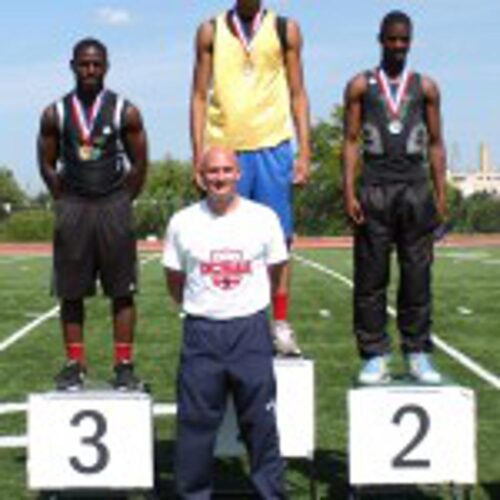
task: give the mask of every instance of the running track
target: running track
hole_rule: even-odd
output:
[[[486,235],[476,235],[452,235],[448,236],[436,246],[441,247],[463,248],[470,247],[500,247],[500,234]],[[299,249],[319,249],[348,248],[352,248],[352,238],[349,236],[342,236],[338,237],[296,237],[294,244],[294,248]],[[0,243],[0,255],[50,255],[52,251],[52,245],[49,243]],[[150,242],[140,241],[138,245],[140,251],[152,251],[157,252],[162,250],[162,241]]]

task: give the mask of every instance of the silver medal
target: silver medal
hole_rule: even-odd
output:
[[[382,68],[379,69],[375,76],[379,82],[389,121],[387,128],[390,134],[394,135],[398,135],[403,132],[404,126],[400,118],[401,116],[401,108],[406,97],[411,77],[411,73],[406,68],[395,82],[393,78],[393,83],[396,87],[396,94],[394,97],[391,90],[388,77]]]
[[[390,121],[388,125],[388,129],[391,134],[396,135],[400,134],[403,130],[403,125],[401,121],[397,119],[395,119]]]

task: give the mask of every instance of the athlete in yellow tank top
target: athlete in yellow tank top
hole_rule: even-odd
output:
[[[279,23],[275,12],[265,9],[261,0],[236,0],[234,7],[215,18],[202,23],[198,29],[196,39],[196,52],[191,99],[191,135],[195,180],[202,187],[199,171],[204,150],[209,146],[223,146],[236,151],[242,174],[238,187],[239,194],[270,206],[278,214],[285,236],[290,245],[293,232],[292,185],[305,185],[309,176],[310,152],[309,136],[310,132],[309,104],[304,82],[301,57],[302,37],[298,23],[281,17]],[[295,341],[293,331],[288,323],[288,301],[291,269],[287,268],[273,301],[275,326],[275,346],[277,351],[286,355],[299,355],[301,351]],[[290,144],[295,129],[298,152],[295,159]]]
[[[206,131],[206,141],[211,145],[225,145],[237,151],[253,151],[266,147],[271,147],[292,138],[290,99],[282,50],[276,28],[276,14],[268,11],[263,17],[259,30],[251,41],[250,50],[242,49],[242,43],[232,31],[226,13],[219,15],[215,21],[215,31],[213,57],[213,71],[212,94],[208,108]]]

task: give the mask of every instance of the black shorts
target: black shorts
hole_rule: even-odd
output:
[[[86,198],[70,195],[57,200],[55,206],[55,220],[53,262],[53,292],[60,298],[72,300],[95,295],[98,279],[106,296],[114,298],[131,296],[137,289],[137,254],[130,197],[126,191],[121,190],[101,198]]]

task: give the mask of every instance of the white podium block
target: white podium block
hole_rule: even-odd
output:
[[[289,458],[313,458],[315,444],[314,437],[314,364],[312,360],[297,358],[274,359],[274,367],[277,385],[276,413],[278,430],[280,439],[280,448],[282,456]],[[239,438],[239,433],[233,400],[229,398],[225,416],[217,437],[216,456],[239,456],[245,452],[244,446]]]
[[[139,392],[101,391],[79,391],[75,392],[53,392],[29,395],[28,404],[28,485],[30,489],[39,490],[89,489],[149,489],[153,487],[153,418],[151,397],[147,394]]]
[[[472,390],[456,386],[379,386],[349,390],[348,397],[349,431],[349,461],[350,481],[351,485],[430,484],[447,483],[472,484],[476,482],[477,467],[476,462],[476,418],[475,397]]]

